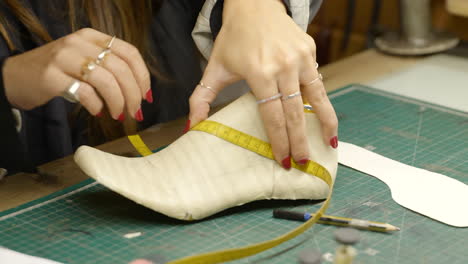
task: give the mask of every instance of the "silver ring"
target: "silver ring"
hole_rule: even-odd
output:
[[[79,97],[77,93],[81,85],[81,82],[77,80],[74,80],[74,81],[67,89],[63,94],[62,97],[68,101],[72,103],[76,103],[79,102]]]
[[[277,94],[272,96],[264,99],[258,100],[257,99],[257,104],[262,104],[270,101],[275,100],[283,96],[281,95],[283,94],[279,93]]]
[[[292,94],[285,96],[282,97],[282,99],[283,101],[288,100],[301,95],[301,92],[299,91],[297,92],[296,92]]]
[[[89,72],[95,70],[98,65],[96,62],[92,61],[90,61],[86,66],[86,68]]]
[[[116,36],[114,35],[109,42],[106,47],[106,49],[111,49],[112,46],[114,41],[116,38]]]
[[[306,84],[303,86],[307,86],[311,85],[319,80],[322,80],[323,78],[322,74],[319,73],[318,77]]]
[[[95,59],[95,64],[100,65],[105,58],[110,52],[111,54],[111,48],[115,39],[116,39],[116,36],[113,36],[101,53],[98,55],[96,61]]]
[[[95,59],[95,64],[98,65],[100,65],[107,55],[107,54],[111,53],[111,50],[108,48],[105,49],[98,55],[96,61]]]
[[[316,61],[315,64],[315,68],[318,69],[319,65]]]
[[[215,89],[211,87],[206,85],[202,82],[200,82],[199,85],[203,88],[205,88],[209,90],[215,94],[216,94],[218,93],[214,90]]]
[[[90,61],[83,67],[82,76],[83,80],[86,80],[91,72],[97,68],[98,67],[98,63],[97,65],[96,61]]]
[[[313,111],[313,107],[310,105],[304,105],[306,104],[303,105],[304,109],[311,111]]]

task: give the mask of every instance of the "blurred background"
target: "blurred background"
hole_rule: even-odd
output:
[[[318,14],[308,29],[308,33],[313,36],[317,46],[317,61],[321,66],[354,54],[369,48],[375,48],[374,40],[377,36],[381,36],[385,33],[392,31],[401,32],[402,17],[401,13],[402,3],[398,0],[325,0]],[[468,41],[468,14],[464,14],[468,5],[468,0],[428,0],[422,2],[426,2],[430,7],[430,23],[432,23],[432,29],[439,31],[444,31],[452,34],[460,39],[459,47],[466,46]],[[415,9],[411,11],[416,14],[420,11]],[[417,2],[420,0],[410,0]],[[453,15],[460,12],[461,14]]]

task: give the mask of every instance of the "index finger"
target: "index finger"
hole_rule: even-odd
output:
[[[111,48],[112,53],[116,55],[126,62],[129,66],[140,88],[142,98],[145,98],[146,94],[150,89],[150,74],[142,57],[139,51],[136,47],[129,43],[117,38],[115,38]],[[88,28],[77,31],[77,34],[79,34],[84,38],[104,48],[105,48],[112,37],[108,35],[93,29]]]
[[[257,81],[247,80],[248,83],[257,99],[260,100],[267,99],[267,101],[263,103],[259,103],[258,107],[269,142],[270,142],[275,160],[285,169],[291,169],[291,161],[289,140],[287,130],[286,121],[280,97],[272,100],[266,98],[272,98],[279,93],[276,81],[270,80]]]

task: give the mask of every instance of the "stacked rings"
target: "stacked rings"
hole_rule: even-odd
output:
[[[107,54],[111,53],[111,48],[114,41],[116,37],[113,36],[101,53],[97,57],[95,60],[91,60],[83,67],[82,76],[83,80],[86,80],[90,72],[96,69],[104,60]],[[63,92],[62,97],[68,101],[74,103],[79,102],[79,97],[77,93],[82,83],[78,80],[73,80],[73,83],[67,87],[67,89]]]
[[[301,95],[301,91],[298,91],[289,95],[284,96],[280,93],[277,94],[267,98],[259,100],[257,100],[257,104],[261,104],[265,103],[281,98],[283,101],[291,99]],[[322,75],[320,74],[319,73],[318,77],[306,84],[304,85],[310,85],[318,81],[318,80],[322,80]],[[320,66],[319,65],[316,61],[315,63],[315,67],[316,69]]]
[[[86,80],[90,73],[92,71],[103,62],[106,56],[111,53],[111,48],[116,36],[113,36],[104,49],[98,55],[96,59],[95,60],[91,60],[84,66],[82,74],[84,80]]]

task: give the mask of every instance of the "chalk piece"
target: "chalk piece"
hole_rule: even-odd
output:
[[[352,245],[360,241],[360,234],[358,230],[351,228],[341,228],[337,230],[334,232],[336,241],[342,244],[347,245]]]
[[[299,263],[302,264],[320,264],[321,262],[322,255],[319,251],[312,249],[308,249],[301,252],[300,251],[299,258]]]
[[[133,233],[129,233],[124,235],[125,238],[130,239],[141,236],[143,234],[140,232],[137,232]]]

